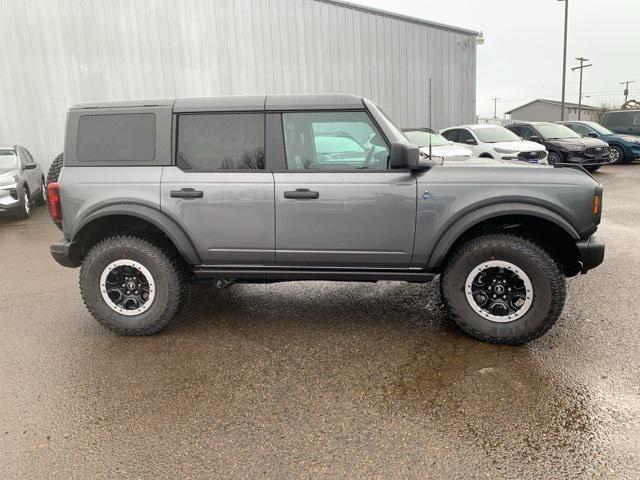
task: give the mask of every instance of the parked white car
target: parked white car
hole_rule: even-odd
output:
[[[409,141],[420,148],[421,156],[429,156],[429,146],[431,143],[431,155],[434,157],[439,157],[450,160],[465,160],[473,157],[473,152],[468,148],[454,144],[438,133],[428,128],[416,128],[412,129],[403,129],[403,132]]]
[[[504,127],[492,125],[464,125],[445,129],[440,132],[446,139],[457,145],[469,148],[475,156],[505,160],[518,160],[530,163],[547,164],[547,154],[546,147],[538,143],[524,140]]]

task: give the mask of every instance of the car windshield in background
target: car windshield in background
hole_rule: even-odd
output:
[[[11,169],[17,167],[17,158],[13,150],[0,150],[0,169]]]
[[[418,130],[403,131],[404,134],[410,142],[419,147],[426,147],[430,144],[433,146],[449,146],[450,142],[440,134],[432,133],[426,131]]]
[[[598,133],[604,135],[615,134],[612,131],[595,122],[584,122],[585,124],[594,130]]]
[[[544,139],[552,139],[575,138],[581,138],[581,136],[569,128],[563,125],[548,123],[544,123],[542,124],[536,124],[535,126]]]
[[[513,142],[521,140],[517,135],[503,127],[482,127],[480,128],[474,128],[473,131],[480,141],[484,143]]]
[[[363,153],[365,149],[354,139],[345,134],[336,133],[336,134],[326,134],[314,136],[316,153],[321,154],[359,153]]]

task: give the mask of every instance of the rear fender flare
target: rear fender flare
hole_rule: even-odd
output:
[[[193,265],[197,265],[201,263],[200,259],[192,243],[186,234],[176,222],[160,211],[144,205],[136,204],[113,204],[98,209],[87,215],[82,221],[77,224],[72,233],[71,239],[75,239],[81,230],[90,223],[98,219],[110,216],[120,215],[136,217],[146,221],[153,225],[164,233],[171,241],[187,263]]]

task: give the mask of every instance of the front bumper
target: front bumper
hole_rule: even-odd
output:
[[[583,274],[603,263],[605,251],[605,246],[604,241],[595,235],[594,235],[584,240],[580,240],[576,242],[576,246],[580,255],[582,267],[581,272]]]
[[[76,252],[77,250],[77,246],[76,242],[70,242],[62,239],[61,241],[54,243],[50,246],[50,251],[52,256],[57,263],[64,267],[73,268],[80,266],[80,260]]]
[[[581,154],[570,153],[567,157],[568,164],[569,163],[577,164],[583,166],[599,166],[606,165],[610,164],[610,155],[602,156],[584,156]]]

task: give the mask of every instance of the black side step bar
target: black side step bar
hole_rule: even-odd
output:
[[[364,282],[382,280],[391,280],[415,282],[428,282],[434,279],[436,275],[432,273],[405,271],[359,270],[325,270],[269,269],[241,268],[219,268],[197,267],[192,271],[196,280],[206,281],[221,278],[244,280],[294,281],[314,280],[345,281]]]

